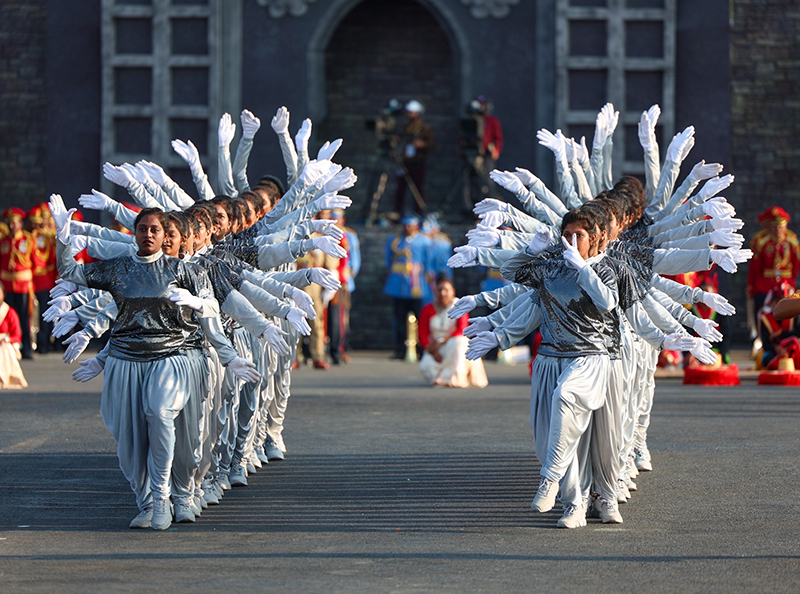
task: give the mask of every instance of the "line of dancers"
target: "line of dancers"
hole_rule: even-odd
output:
[[[122,232],[70,219],[75,209],[67,210],[60,195],[52,195],[49,204],[56,227],[58,269],[60,277],[44,317],[56,322],[55,335],[64,335],[79,324],[83,327],[66,339],[65,361],[72,364],[92,340],[111,330],[107,344],[97,356],[81,361],[72,378],[85,382],[103,373],[101,417],[116,441],[120,467],[135,494],[138,511],[129,527],[163,530],[175,522],[194,522],[208,505],[217,505],[227,489],[247,485],[247,476],[271,461],[285,459],[283,432],[298,338],[311,332],[308,322],[316,317],[312,299],[301,289],[315,283],[332,292],[341,288],[338,275],[324,268],[294,269],[296,258],[315,249],[339,259],[347,254],[340,244],[344,234],[334,221],[313,219],[320,211],[350,207],[351,199],[338,193],[356,184],[354,172],[331,161],[343,141],[325,142],[314,160],[308,155],[311,121],[306,119],[293,140],[289,134],[289,111],[281,107],[272,121],[287,169],[288,190],[276,177],[266,176],[251,188],[246,167],[260,120],[247,110],[241,112],[242,135],[232,164],[230,148],[237,127],[226,113],[219,123],[218,194],[214,192],[201,163],[199,152],[191,141],[173,140],[172,147],[188,163],[200,199],[196,200],[174,182],[159,165],[151,162],[104,166],[104,177],[125,188],[140,209],[132,209],[95,190],[78,198],[81,207],[110,211]],[[79,265],[73,256],[85,249],[97,261]]]
[[[467,358],[476,359],[496,347],[507,349],[538,329],[542,338],[532,368],[530,423],[541,468],[539,487],[530,507],[541,513],[552,509],[559,498],[564,510],[557,527],[578,528],[587,525],[587,517],[599,517],[603,523],[623,523],[618,504],[629,500],[638,472],[653,470],[647,439],[655,387],[654,373],[660,349],[690,351],[707,365],[717,360],[710,343],[722,340],[715,321],[697,318],[684,306],[702,302],[720,314],[729,316],[736,312],[723,296],[678,284],[664,276],[719,267],[731,274],[753,255],[738,232],[744,225],[728,202],[717,194],[734,182],[731,175],[720,177],[722,165],[699,162],[676,188],[680,167],[694,145],[694,127],[688,127],[671,140],[662,166],[655,132],[660,110],[657,105],[642,114],[638,131],[644,155],[646,185],[631,177],[612,180],[611,153],[619,115],[609,103],[598,113],[592,146],[541,129],[538,140],[555,154],[559,193],[551,192],[530,170],[492,171],[492,180],[516,196],[525,212],[500,199],[485,199],[474,207],[481,223],[467,234],[468,245],[457,247],[448,265],[458,267],[479,265],[497,269],[511,283],[501,289],[460,299],[448,314],[454,319],[480,305],[501,307],[488,316],[472,318],[464,333],[470,340]]]

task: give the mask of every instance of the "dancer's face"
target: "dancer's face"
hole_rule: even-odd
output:
[[[579,253],[585,260],[590,256],[590,251],[594,250],[596,256],[597,242],[598,238],[597,234],[591,235],[587,232],[579,222],[573,222],[566,225],[561,235],[572,245],[573,235],[575,236]]]
[[[194,251],[198,250],[204,246],[208,237],[208,231],[204,223],[199,220],[199,229],[198,233],[194,235]]]
[[[136,227],[135,234],[136,242],[139,249],[138,254],[141,256],[148,256],[157,253],[162,247],[165,236],[165,231],[159,218],[154,215],[145,215],[139,222]]]
[[[170,222],[163,241],[162,248],[165,254],[177,258],[179,257],[181,242],[181,236],[176,226],[173,222]]]

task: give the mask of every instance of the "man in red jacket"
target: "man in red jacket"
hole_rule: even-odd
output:
[[[19,208],[13,207],[6,210],[2,215],[9,231],[0,241],[0,276],[6,292],[6,301],[17,313],[20,321],[22,336],[21,353],[23,358],[32,359],[32,351],[30,331],[30,308],[32,304],[33,290],[33,269],[31,256],[32,244],[31,234],[23,229],[23,223],[26,213]]]

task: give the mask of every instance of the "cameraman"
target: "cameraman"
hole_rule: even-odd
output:
[[[398,147],[402,152],[402,166],[398,174],[397,186],[395,198],[395,211],[402,214],[405,210],[404,205],[407,186],[409,180],[414,185],[420,199],[424,199],[424,185],[426,170],[426,160],[429,152],[433,150],[435,145],[431,127],[420,118],[425,108],[418,100],[411,100],[406,104],[405,109],[408,120],[400,135]],[[413,199],[413,207],[415,212],[422,213],[422,205],[419,200]]]

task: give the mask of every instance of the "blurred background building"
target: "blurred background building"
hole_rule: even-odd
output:
[[[211,177],[215,179],[217,121],[222,113],[250,109],[263,120],[250,161],[250,175],[283,174],[279,148],[268,123],[278,106],[286,105],[292,113],[292,133],[306,116],[314,119],[313,151],[326,139],[345,138],[336,160],[354,168],[362,181],[348,193],[354,200],[347,222],[360,232],[364,262],[353,304],[353,346],[360,347],[389,343],[382,300],[362,297],[379,294],[385,273],[381,249],[389,229],[359,227],[370,205],[370,176],[377,166],[377,145],[371,124],[390,98],[422,100],[426,107],[425,120],[433,126],[437,148],[428,163],[427,199],[431,210],[444,212],[444,229],[458,245],[469,222],[459,186],[463,162],[457,148],[469,100],[482,93],[490,97],[506,138],[498,168],[527,167],[549,183],[553,173],[553,155],[536,143],[535,131],[544,127],[591,140],[596,111],[608,100],[622,113],[614,144],[615,174],[642,172],[636,125],[641,111],[658,102],[663,109],[658,131],[663,142],[688,125],[695,125],[697,142],[686,169],[701,158],[722,163],[737,179],[727,196],[747,223],[748,238],[758,231],[757,214],[774,203],[782,206],[797,220],[800,215],[800,57],[800,5],[790,0],[282,0],[4,0],[0,14],[0,202],[27,208],[58,191],[70,205],[92,186],[112,190],[102,182],[101,163],[152,159],[192,192],[188,170],[168,145],[172,138],[192,139],[199,148]],[[743,313],[745,269],[721,288]],[[468,272],[455,280],[460,293],[478,290],[479,278]],[[391,209],[391,188],[379,208]]]

